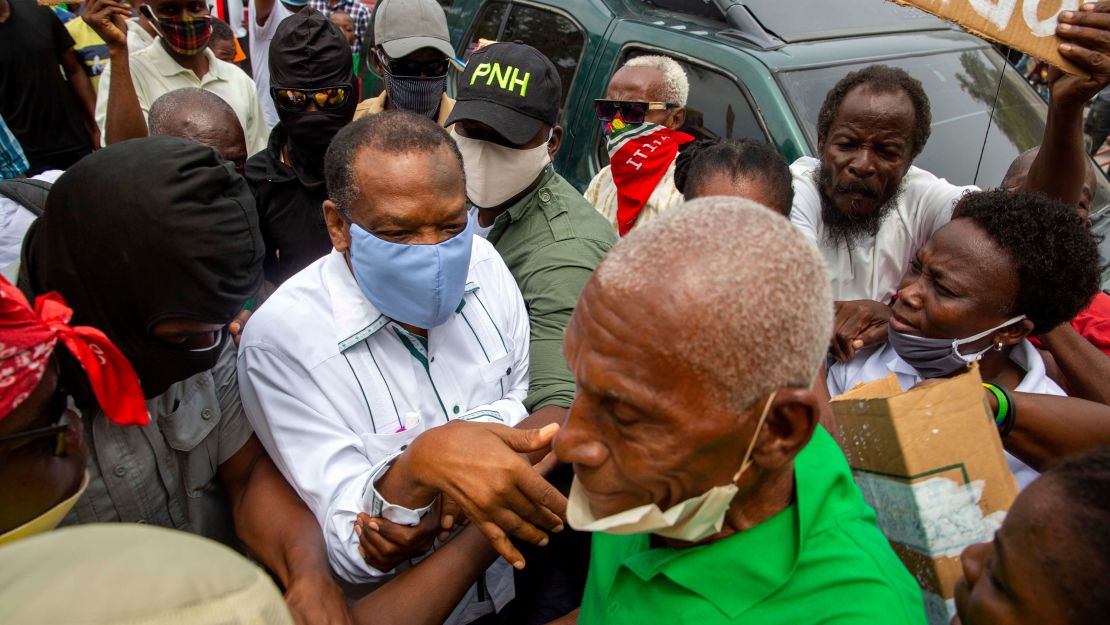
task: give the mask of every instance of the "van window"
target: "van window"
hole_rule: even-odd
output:
[[[508,20],[503,21],[507,3],[503,2],[489,2],[482,7],[467,40],[469,45],[464,52],[467,56],[476,46],[479,39],[510,42],[519,41],[535,48],[550,59],[557,69],[560,76],[562,87],[562,105],[564,109],[586,42],[586,35],[576,23],[567,17],[552,11],[517,3],[513,4]],[[499,32],[504,21],[504,32]]]

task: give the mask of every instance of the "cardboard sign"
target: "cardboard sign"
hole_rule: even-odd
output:
[[[865,499],[876,511],[878,526],[923,590],[929,625],[948,625],[954,615],[954,585],[962,574],[959,555],[966,546],[990,541],[1017,494],[1017,485],[1006,461],[994,421],[989,412],[977,365],[967,373],[903,393],[895,376],[861,385],[833,399],[831,404],[841,436],[842,447]]]
[[[1062,57],[1058,51],[1059,40],[1055,35],[1058,13],[1067,10],[1077,10],[1081,0],[891,0],[899,4],[916,7],[943,19],[950,20],[977,36],[1006,45],[1074,74],[1084,73]]]

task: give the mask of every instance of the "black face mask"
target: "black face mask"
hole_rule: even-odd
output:
[[[223,325],[229,323],[261,286],[263,246],[254,199],[246,183],[213,149],[173,137],[158,136],[122,142],[97,151],[72,166],[52,187],[43,216],[32,225],[23,245],[21,287],[32,296],[58,290],[74,310],[73,324],[93,326],[105,332],[134,366],[147,399],[161,394],[172,384],[215,366],[221,349],[192,352],[162,343],[151,332],[159,321],[176,319]]]
[[[331,141],[341,128],[352,121],[357,102],[352,96],[341,109],[305,112],[284,110],[278,106],[277,113],[287,137],[291,162],[300,180],[306,184],[322,183],[325,155]]]
[[[228,335],[225,329],[221,334],[220,339],[212,347],[202,350],[192,350],[173,347],[153,337],[129,351],[136,355],[130,359],[137,372],[141,372],[140,381],[147,398],[158,396],[164,392],[173,384],[215,367],[221,353],[226,346]]]
[[[271,86],[288,88],[311,89],[355,84],[351,49],[341,31],[319,12],[311,8],[307,8],[281,21],[269,46],[269,63]],[[287,138],[292,165],[303,184],[323,184],[324,160],[327,148],[337,132],[352,120],[357,106],[358,97],[349,97],[343,108],[308,112],[284,110],[279,106],[277,112]]]

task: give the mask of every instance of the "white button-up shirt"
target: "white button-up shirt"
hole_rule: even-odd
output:
[[[924,170],[911,166],[904,178],[895,205],[882,222],[876,235],[857,242],[850,248],[843,242],[830,243],[822,217],[822,205],[814,175],[820,161],[811,157],[801,157],[790,166],[795,193],[790,221],[818,246],[830,273],[833,299],[839,301],[868,299],[888,304],[913,257],[935,231],[950,221],[954,206],[965,193],[979,190],[973,186],[956,186]]]
[[[895,373],[904,392],[925,380],[916,370],[903,360],[890,345],[886,344],[869,352],[863,352],[847,363],[836,363],[829,367],[826,380],[830,396],[834,398],[860,384],[884,378],[891,373]],[[1024,340],[1013,348],[1010,353],[1011,360],[1026,372],[1020,384],[1013,390],[1019,392],[1066,396],[1066,392],[1048,377],[1043,361],[1038,351],[1028,340]],[[1006,451],[1007,462],[1021,490],[1037,477],[1039,473]]]
[[[399,523],[415,524],[428,509],[411,510],[385,502],[374,488],[375,481],[421,432],[454,420],[493,422],[514,426],[528,414],[522,402],[528,391],[529,321],[521,295],[505,263],[487,241],[475,236],[465,294],[452,320],[429,331],[426,343],[378,311],[361,292],[343,254],[333,251],[286,281],[250,319],[241,342],[238,365],[243,404],[256,433],[284,475],[315,514],[325,534],[330,562],[339,576],[352,583],[381,582],[387,573],[374,569],[363,560],[353,525],[358,512],[379,515]],[[512,568],[500,558],[460,603],[447,623],[463,623],[502,607],[513,595]]]

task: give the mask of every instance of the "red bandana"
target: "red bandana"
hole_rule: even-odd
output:
[[[691,135],[659,125],[646,122],[635,126],[626,125],[618,116],[610,125],[607,146],[614,183],[617,188],[618,211],[617,216],[619,234],[623,237],[632,229],[649,198],[677,156],[679,146],[694,140]]]
[[[52,292],[37,298],[35,309],[31,309],[23,293],[0,276],[0,418],[6,416],[28,397],[40,382],[57,342],[61,341],[81,364],[98,401],[108,419],[120,425],[146,425],[149,419],[140,385],[134,369],[120,351],[100,330],[84,326],[72,327],[68,325],[73,313],[59,294]]]

